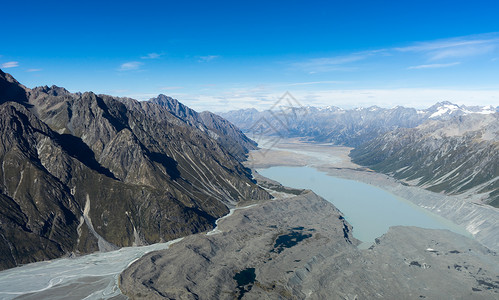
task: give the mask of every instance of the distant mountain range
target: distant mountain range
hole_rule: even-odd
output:
[[[376,106],[346,110],[332,106],[326,108],[285,106],[261,112],[254,109],[248,109],[226,112],[221,115],[238,126],[251,137],[270,136],[289,138],[298,138],[309,141],[354,147],[350,155],[354,162],[436,192],[443,192],[447,194],[482,194],[490,205],[499,207],[499,107],[487,106],[461,106],[448,102],[440,102],[426,109],[420,110],[398,106],[390,109],[382,108]]]
[[[498,111],[499,107],[461,106],[447,102],[440,102],[427,109],[420,110],[398,106],[390,109],[382,108],[376,106],[346,110],[333,106],[322,108],[308,106],[300,107],[281,106],[272,110],[260,111],[253,109],[243,109],[219,114],[251,136],[260,134],[278,136],[289,138],[302,138],[310,141],[355,147],[360,145],[384,133],[400,128],[413,128],[428,120],[445,120],[455,117],[474,113],[483,114],[491,114]]]
[[[210,113],[199,114],[171,98],[161,95],[150,101],[141,102],[131,99],[85,93],[71,93],[59,86],[26,88],[9,75],[0,70],[0,254],[0,269],[66,255],[113,249],[117,247],[146,244],[169,240],[212,228],[216,219],[227,213],[229,207],[244,199],[270,199],[270,195],[253,182],[250,171],[240,164],[248,151],[255,148],[255,144],[234,126],[222,118]]]

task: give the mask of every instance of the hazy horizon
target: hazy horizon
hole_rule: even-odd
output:
[[[163,93],[197,110],[226,111],[234,109],[254,107],[263,109],[269,107],[287,91],[304,105],[350,108],[371,106],[390,107],[401,105],[424,109],[439,101],[448,101],[461,105],[499,105],[499,37],[496,12],[499,4],[489,1],[477,1],[472,4],[452,1],[420,1],[415,5],[393,1],[324,2],[320,1],[253,2],[249,5],[225,1],[215,3],[148,1],[140,5],[104,3],[89,1],[82,5],[52,1],[42,2],[3,3],[5,24],[10,24],[10,30],[4,30],[0,52],[0,68],[28,87],[44,85],[62,86],[72,92],[92,91],[96,93],[145,100]],[[16,12],[23,11],[21,19]]]

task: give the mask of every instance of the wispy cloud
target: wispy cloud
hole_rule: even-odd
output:
[[[116,90],[112,90],[111,93],[114,94],[121,94],[130,92],[130,90],[126,89],[118,89]]]
[[[398,48],[394,48],[395,51],[402,52],[410,52],[423,53],[427,56],[429,60],[438,60],[450,58],[454,58],[471,57],[491,53],[499,48],[499,38],[497,34],[493,33],[489,34],[467,36],[448,39],[417,43],[410,46]]]
[[[284,84],[281,86],[299,86],[312,85],[331,84],[341,84],[350,83],[346,81],[315,81],[313,82],[298,82],[294,83]]]
[[[20,64],[16,61],[10,61],[12,62],[7,62],[2,64],[1,67],[4,68],[9,68],[18,67],[19,65]]]
[[[30,68],[32,69],[27,69],[26,72],[38,72],[43,70],[39,68],[38,69],[36,68]]]
[[[292,66],[301,69],[310,73],[322,72],[333,71],[346,71],[354,69],[350,67],[344,67],[343,65],[350,63],[359,61],[368,57],[366,55],[354,54],[350,54],[352,55],[343,56],[327,57],[310,59],[305,61],[292,63]]]
[[[349,71],[356,70],[357,67],[347,65],[349,64],[364,60],[374,55],[386,53],[386,49],[379,49],[377,50],[367,51],[352,53],[347,55],[317,58],[310,59],[303,61],[299,62],[295,62],[291,64],[293,67],[301,69],[308,72],[312,74],[317,72],[340,71]]]
[[[131,61],[133,62],[127,62],[122,64],[118,70],[121,71],[127,71],[136,70],[140,68],[140,67],[143,63],[135,61]]]
[[[452,59],[456,60],[483,55],[495,54],[499,53],[499,33],[487,33],[489,34],[474,35],[445,39],[421,42],[416,42],[404,47],[393,47],[352,53],[340,56],[325,57],[313,58],[300,61],[291,62],[290,65],[294,68],[307,72],[311,74],[323,72],[340,71],[353,71],[358,70],[360,66],[356,63],[366,60],[372,61],[376,59],[375,65],[381,63],[396,63],[396,58],[402,55],[412,56],[419,56],[427,62],[433,62]],[[417,66],[409,67],[409,69],[442,68],[457,65],[457,63],[446,63],[428,63]]]
[[[491,53],[497,48],[497,45],[491,44],[483,44],[481,45],[465,46],[437,51],[430,53],[430,60],[437,60],[449,58],[459,58],[476,56]]]
[[[132,93],[124,95],[124,97],[127,97],[138,100],[148,100],[152,98],[157,96],[157,94],[151,93]]]
[[[139,58],[143,59],[157,59],[164,55],[163,53],[150,53],[148,54]]]
[[[175,90],[182,89],[185,87],[177,86],[166,86],[164,87],[159,88],[162,90]]]
[[[198,56],[198,62],[209,62],[214,60],[215,59],[219,58],[221,56],[215,55],[209,55],[207,56]]]
[[[424,69],[439,68],[443,68],[455,66],[460,64],[460,62],[452,62],[454,63],[438,64],[428,64],[413,66],[407,68],[409,69]]]
[[[461,37],[459,38],[453,38],[444,40],[440,40],[423,42],[418,42],[411,46],[394,48],[394,50],[404,52],[422,52],[436,50],[440,49],[460,47],[474,45],[478,45],[486,43],[489,43],[495,39],[490,39],[482,40],[484,39],[474,40],[466,40],[467,37]]]
[[[402,89],[327,89],[310,91],[304,90],[297,90],[290,93],[303,105],[309,105],[323,107],[332,105],[344,108],[367,107],[375,105],[382,107],[393,107],[399,105],[408,107],[423,108],[429,107],[439,101],[450,101],[454,103],[468,105],[497,105],[499,89],[478,90],[454,89],[431,89],[406,88]],[[253,92],[248,88],[248,92],[230,91],[226,93],[209,95],[187,95],[182,99],[190,106],[198,110],[225,111],[243,108],[256,108],[260,110],[269,109],[282,95],[285,91],[265,90]]]

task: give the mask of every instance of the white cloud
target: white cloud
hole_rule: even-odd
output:
[[[470,90],[462,89],[435,89],[413,88],[397,89],[328,89],[313,91],[298,89],[289,89],[290,94],[302,105],[307,105],[323,107],[332,105],[347,109],[358,107],[368,107],[373,105],[390,108],[398,105],[417,108],[426,108],[440,101],[449,101],[461,105],[499,105],[499,89]],[[222,93],[218,92],[210,94],[186,95],[180,96],[178,100],[198,111],[207,110],[221,112],[244,108],[256,108],[260,110],[269,109],[286,91],[285,89],[279,90],[273,90],[258,88],[250,88],[246,89],[234,89]]]
[[[465,36],[464,38],[454,38],[445,40],[441,40],[424,42],[415,43],[415,45],[411,46],[396,48],[394,50],[402,52],[423,52],[441,49],[468,46],[472,46],[477,45],[494,42],[496,39],[482,40],[465,40]]]
[[[209,62],[220,57],[221,56],[215,55],[209,55],[207,56],[198,56],[198,62]]]
[[[166,86],[164,87],[159,88],[162,90],[175,90],[182,89],[185,87],[177,86]]]
[[[443,89],[405,88],[403,89],[388,89],[344,90],[330,90],[315,92],[296,92],[297,99],[308,96],[313,104],[323,106],[330,105],[334,105],[346,108],[350,108],[362,106],[365,107],[375,105],[386,107],[391,107],[399,105],[418,108],[425,108],[431,106],[437,102],[446,100],[457,104],[476,105],[499,105],[499,89],[490,90]]]
[[[284,84],[281,86],[294,86],[311,85],[330,84],[340,84],[351,83],[347,81],[315,81],[313,82],[298,82],[294,83]]]
[[[130,93],[122,96],[124,97],[128,97],[134,99],[143,101],[144,100],[148,100],[154,97],[158,96],[158,94],[152,93]]]
[[[12,62],[7,62],[2,64],[1,67],[4,68],[9,68],[18,67],[19,65],[20,64],[16,61],[10,61]]]
[[[430,57],[431,60],[437,60],[449,58],[456,58],[469,57],[487,54],[487,53],[491,53],[496,49],[497,45],[485,45],[481,45],[465,46],[431,52]]]
[[[352,71],[357,69],[357,67],[345,66],[346,65],[366,59],[375,55],[384,55],[388,54],[387,49],[378,49],[369,51],[357,52],[346,55],[340,56],[325,57],[317,58],[310,59],[298,62],[291,63],[291,66],[300,69],[304,70],[310,74],[314,74],[319,72],[340,71]]]
[[[145,56],[139,57],[142,59],[155,59],[159,58],[164,54],[154,53],[150,53]]]
[[[477,56],[494,52],[499,46],[499,38],[495,32],[490,34],[474,35],[440,40],[417,43],[411,46],[392,49],[399,52],[409,52],[424,53],[431,60],[439,60],[449,58],[456,58]]]
[[[408,67],[408,69],[421,69],[438,68],[443,68],[455,66],[460,64],[460,62],[452,62],[454,63],[438,64],[429,64],[414,66]]]
[[[119,71],[126,71],[135,70],[139,69],[142,64],[141,62],[133,61],[131,62],[124,63],[120,66]]]
[[[33,68],[31,69],[27,69],[26,72],[38,72],[43,70],[41,69],[39,69]]]
[[[339,71],[354,71],[359,69],[355,63],[369,59],[377,58],[374,66],[379,65],[381,61],[386,62],[390,64],[390,57],[399,56],[403,54],[412,55],[422,55],[426,61],[435,61],[478,56],[495,53],[499,48],[499,33],[489,33],[487,34],[475,35],[445,39],[415,43],[405,47],[397,47],[358,52],[347,54],[342,56],[338,56],[314,58],[290,63],[293,68],[302,70],[310,74],[314,74],[322,72]],[[444,63],[446,64],[425,64],[420,66],[410,67],[412,69],[449,67],[457,64]]]
[[[327,57],[310,59],[305,61],[292,63],[292,66],[303,70],[308,72],[312,74],[319,72],[338,71],[348,71],[353,70],[356,68],[342,66],[342,65],[350,63],[359,61],[367,58],[369,56],[355,53],[354,54],[343,56]]]

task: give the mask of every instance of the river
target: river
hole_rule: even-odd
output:
[[[134,261],[151,251],[166,249],[172,244],[181,240],[182,238],[168,242],[139,247],[126,247],[118,250],[102,253],[100,252],[73,258],[64,258],[28,264],[27,265],[6,270],[0,272],[0,299],[89,299],[127,299],[121,293],[118,286],[118,277],[123,270]]]
[[[72,258],[62,258],[29,264],[0,272],[0,299],[49,299],[54,300],[61,299],[129,299],[121,293],[118,284],[118,280],[120,273],[136,260],[140,258],[147,253],[158,250],[167,249],[173,244],[183,239],[180,238],[169,242],[137,247],[125,247],[111,252],[100,252]],[[251,205],[243,207],[232,208],[229,213],[216,221],[216,227],[206,234],[211,235],[220,233],[218,226],[219,221],[232,215],[235,210],[246,209],[255,205]]]

